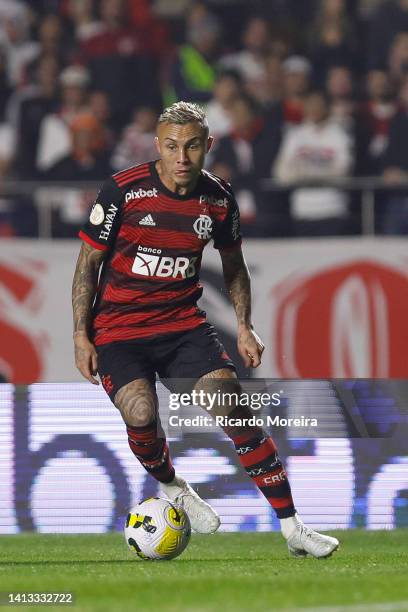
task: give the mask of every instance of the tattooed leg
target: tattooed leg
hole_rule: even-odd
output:
[[[128,441],[130,449],[141,464],[155,479],[162,483],[168,483],[174,481],[175,471],[171,461],[168,445],[164,433],[161,429],[158,414],[158,402],[156,393],[150,382],[146,379],[136,379],[123,387],[116,393],[113,404],[118,408],[127,427]]]
[[[158,402],[156,393],[150,382],[146,379],[136,379],[122,387],[116,394],[113,402],[120,412],[125,423],[132,426],[139,427],[147,426],[156,420]]]
[[[207,394],[216,394],[220,392],[224,397],[229,398],[239,397],[242,391],[241,386],[234,371],[229,368],[224,368],[215,370],[206,374],[198,380],[194,388],[197,392],[203,391]],[[237,403],[233,401],[227,401],[223,403],[214,405],[209,413],[213,416],[221,416],[228,420],[228,417],[235,418],[248,418],[252,416],[250,410],[246,407],[237,406]],[[230,437],[234,434],[242,433],[241,428],[231,427],[227,426],[223,428],[226,434]],[[208,405],[204,404],[201,406],[207,410]]]

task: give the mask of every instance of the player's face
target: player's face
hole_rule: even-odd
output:
[[[192,122],[184,125],[170,124],[159,124],[157,132],[156,145],[161,158],[160,163],[160,174],[163,181],[168,188],[175,191],[192,189],[196,183],[198,176],[204,165],[205,156],[212,144],[212,138],[207,136],[207,132],[198,122]]]

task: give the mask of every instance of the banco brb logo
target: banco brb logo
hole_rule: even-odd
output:
[[[406,356],[406,340],[408,332],[408,277],[393,267],[375,262],[358,261],[345,265],[333,267],[295,281],[291,278],[278,285],[273,291],[276,307],[276,315],[274,319],[274,336],[272,344],[275,354],[275,361],[279,375],[286,377],[396,377],[406,378],[408,374],[408,360]]]
[[[151,276],[180,278],[189,278],[195,275],[196,271],[196,263],[197,257],[190,258],[181,256],[175,258],[167,256],[161,256],[140,252],[136,256],[131,270],[134,274],[151,277]]]

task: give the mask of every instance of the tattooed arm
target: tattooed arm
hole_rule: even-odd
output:
[[[258,367],[261,362],[261,358],[264,346],[258,335],[254,332],[251,320],[251,291],[249,271],[242,252],[241,245],[231,250],[220,250],[223,268],[224,279],[227,291],[236,313],[238,325],[238,350],[243,360],[246,367]]]
[[[73,280],[72,291],[72,300],[74,327],[74,334],[75,360],[76,366],[84,377],[94,384],[99,384],[95,377],[97,370],[97,356],[95,348],[89,339],[92,307],[95,296],[97,285],[99,269],[102,262],[107,252],[96,249],[83,242],[79,255]]]

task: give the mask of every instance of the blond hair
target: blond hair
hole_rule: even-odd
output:
[[[208,133],[208,121],[204,110],[199,105],[189,102],[181,101],[172,104],[172,105],[164,109],[158,120],[158,125],[165,123],[170,124],[184,125],[188,123],[195,122],[199,123],[204,130]]]

